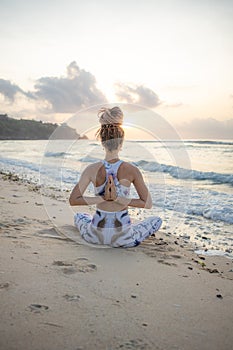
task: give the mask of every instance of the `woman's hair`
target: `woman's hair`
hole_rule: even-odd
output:
[[[121,144],[123,143],[124,135],[124,131],[122,127],[121,126],[123,122],[123,113],[120,108],[116,106],[117,107],[110,108],[102,107],[99,111],[97,115],[98,115],[101,126],[98,130],[96,134],[97,138],[100,138],[102,145],[110,151],[112,151],[118,149]]]

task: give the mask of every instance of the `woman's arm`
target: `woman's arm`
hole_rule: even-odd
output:
[[[69,202],[71,206],[82,205],[96,205],[101,203],[105,201],[104,200],[101,196],[83,196],[84,193],[88,185],[90,184],[91,180],[91,175],[92,171],[91,167],[87,167],[82,173],[79,181],[76,185],[72,191],[70,195]]]
[[[135,188],[138,194],[139,198],[137,199],[132,199],[131,203],[129,205],[134,207],[138,207],[147,209],[151,209],[152,207],[152,199],[149,191],[145,183],[142,175],[139,169],[135,167],[134,169],[135,175],[133,182]]]

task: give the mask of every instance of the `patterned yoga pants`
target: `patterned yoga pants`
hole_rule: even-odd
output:
[[[98,209],[93,217],[92,215],[85,213],[79,213],[75,214],[74,219],[75,226],[77,227],[83,239],[88,242],[94,244],[99,244],[108,245],[114,247],[133,247],[138,245],[145,239],[158,230],[162,224],[162,220],[158,217],[150,217],[137,224],[132,224],[127,210],[116,212],[110,212],[104,211]]]

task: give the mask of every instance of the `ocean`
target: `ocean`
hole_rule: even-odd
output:
[[[160,216],[163,220],[162,230],[176,237],[182,236],[188,241],[192,241],[197,251],[205,254],[233,256],[233,141],[223,140],[188,140],[184,141],[125,141],[120,155],[121,159],[131,162],[142,171],[145,181],[151,193],[153,201],[153,208],[149,210],[141,209],[129,209],[133,220],[137,221],[152,215]],[[48,188],[57,191],[67,199],[67,194],[77,182],[83,169],[90,163],[103,159],[104,153],[102,147],[98,142],[89,140],[58,140],[14,141],[0,141],[0,172],[17,174],[23,181],[38,185],[43,192]],[[88,194],[94,193],[91,184],[87,190]],[[136,196],[135,188],[132,188],[131,195]]]

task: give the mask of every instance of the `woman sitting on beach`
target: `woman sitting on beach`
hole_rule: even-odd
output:
[[[97,131],[97,135],[100,139],[105,151],[105,159],[90,165],[83,171],[79,181],[72,191],[69,201],[71,206],[84,205],[96,205],[96,211],[93,217],[89,214],[85,213],[76,213],[74,219],[75,225],[78,229],[82,237],[89,243],[109,245],[113,247],[131,247],[136,246],[160,228],[162,221],[159,217],[151,217],[137,224],[132,224],[128,212],[128,207],[146,208],[150,209],[152,206],[152,199],[141,173],[139,169],[131,164],[119,159],[119,152],[122,146],[124,137],[124,131],[121,126],[123,121],[123,113],[119,107],[107,108],[102,107],[98,113],[99,121],[101,125],[100,129]],[[93,183],[95,190],[95,196],[84,196],[84,192],[90,183]],[[133,184],[138,194],[138,198],[130,198],[130,185]]]

